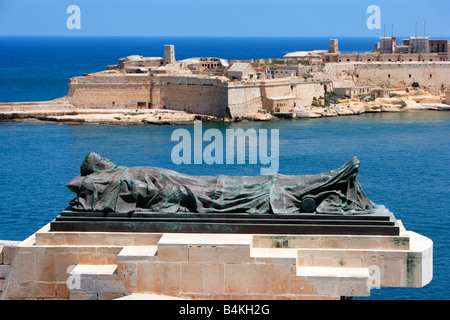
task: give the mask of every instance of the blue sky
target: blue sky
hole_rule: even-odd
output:
[[[390,36],[392,23],[395,35],[402,36],[414,35],[416,21],[418,25],[418,35],[423,35],[425,20],[427,35],[436,38],[441,36],[450,37],[450,0],[278,0],[0,0],[0,35],[75,36],[337,36],[383,36],[383,24],[386,24],[386,34]],[[81,12],[81,30],[69,30],[65,24],[69,16],[66,12],[69,5],[79,5]],[[366,26],[366,22],[370,15],[365,12],[369,5],[378,5],[381,10],[381,30],[369,30]]]

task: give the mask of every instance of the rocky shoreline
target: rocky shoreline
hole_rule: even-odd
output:
[[[47,122],[66,124],[109,124],[132,125],[169,125],[190,124],[197,120],[208,122],[219,122],[223,123],[245,121],[275,121],[281,118],[295,118],[302,119],[339,116],[358,115],[365,113],[392,112],[398,112],[410,110],[449,110],[450,106],[441,104],[441,96],[432,95],[423,90],[398,90],[391,92],[391,98],[381,98],[365,101],[356,98],[350,99],[338,99],[337,104],[325,106],[312,106],[294,109],[293,112],[273,115],[265,112],[260,112],[246,115],[238,119],[225,119],[207,115],[191,114],[183,111],[160,109],[79,109],[69,104],[65,97],[50,101],[38,102],[32,102],[0,103],[0,122],[11,121],[24,121]]]

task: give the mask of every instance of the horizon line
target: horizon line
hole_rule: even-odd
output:
[[[331,39],[338,38],[379,38],[383,36],[355,35],[335,36],[327,35],[315,35],[311,36],[305,35],[294,35],[280,36],[272,35],[274,36],[256,35],[74,35],[69,35],[4,35],[0,34],[0,37],[26,37],[47,38],[51,37],[58,38],[64,37],[65,38],[132,38],[327,38]],[[450,39],[450,36],[434,36],[428,35],[424,37],[435,38],[446,38]],[[414,37],[413,35],[405,36],[407,35],[401,35],[393,37],[397,38],[403,38]]]

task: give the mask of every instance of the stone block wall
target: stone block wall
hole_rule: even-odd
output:
[[[17,247],[20,242],[16,241],[6,241],[0,240],[0,298],[7,286],[7,281],[11,272],[13,262]]]
[[[190,113],[194,113],[210,115],[218,117],[227,117],[228,97],[227,87],[218,79],[199,78],[195,77],[172,76],[154,77],[152,87],[152,108],[159,109],[165,109],[185,111]]]
[[[126,109],[147,108],[150,101],[150,85],[149,76],[140,74],[128,75],[92,75],[84,77],[76,77],[69,80],[69,88],[68,99],[71,104],[78,108],[89,109]]]
[[[318,98],[325,95],[325,86],[327,86],[327,90],[332,89],[332,83],[328,81],[306,81],[303,79],[286,79],[275,82],[272,81],[261,84],[261,92],[263,103],[263,108],[269,111],[273,111],[273,101],[285,101],[285,105],[289,105],[290,109],[285,112],[291,112],[294,107],[302,107],[311,105],[314,97]],[[284,100],[280,98],[285,98]]]
[[[114,299],[127,295],[147,293],[192,299],[337,299],[341,296],[368,296],[372,287],[423,287],[432,280],[432,240],[402,228],[400,236],[298,235],[182,234],[132,233],[64,232],[51,232],[47,225],[26,240],[18,244],[13,258],[8,260],[10,264],[3,286],[3,299]]]
[[[405,62],[401,63],[379,62],[373,62],[371,63],[349,63],[327,64],[322,74],[317,76],[327,77],[335,82],[335,86],[346,86],[350,85],[365,86],[381,86],[389,88],[396,88],[410,86],[414,82],[418,82],[420,86],[426,88],[433,93],[437,93],[441,88],[450,86],[450,62]]]
[[[229,84],[228,89],[228,104],[230,115],[233,117],[241,117],[247,114],[257,113],[258,111],[262,109],[262,104],[261,89],[259,85],[252,84],[248,85],[239,85]]]
[[[327,90],[331,89],[332,87],[331,83],[325,82],[308,82],[304,83],[293,83],[293,90],[294,94],[297,98],[296,105],[298,107],[302,107],[309,106],[313,100],[315,98],[319,99],[319,97],[323,97],[325,94],[325,85],[327,85]]]
[[[297,78],[267,80],[245,83],[228,81],[221,77],[211,77],[188,75],[158,75],[96,74],[71,79],[68,100],[70,104],[78,108],[119,109],[128,109],[145,108],[177,110],[220,117],[241,117],[264,109],[271,111],[274,100],[287,99],[289,107],[302,107],[310,105],[314,97],[324,96],[326,90],[332,91],[333,87],[364,86],[395,88],[409,86],[415,81],[432,93],[436,93],[443,88],[450,87],[450,62],[407,62],[401,63],[385,62],[359,63],[336,63],[326,64],[322,72],[315,72],[309,79]]]

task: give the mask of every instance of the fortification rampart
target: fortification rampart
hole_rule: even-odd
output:
[[[293,108],[309,106],[314,97],[318,98],[324,95],[326,91],[332,91],[334,87],[363,86],[394,88],[409,87],[416,81],[422,88],[436,94],[440,89],[450,87],[450,62],[390,63],[385,62],[363,63],[353,63],[328,63],[321,72],[312,73],[309,77],[298,77],[264,80],[242,81],[230,81],[226,78],[218,76],[156,74],[152,75],[144,74],[100,73],[70,79],[69,103],[78,108],[95,109],[126,109],[145,108],[178,110],[192,113],[235,118],[265,110],[271,112],[291,112]]]
[[[313,81],[300,78],[288,78],[276,81],[268,80],[270,81],[265,81],[260,84],[263,106],[267,110],[271,112],[291,112],[293,108],[298,107],[310,106],[313,98],[323,96],[326,90],[332,90],[332,82],[325,79],[322,81]]]
[[[231,83],[227,86],[228,90],[228,104],[229,112],[231,117],[241,117],[248,114],[256,113],[262,109],[262,105],[261,86],[258,84],[239,84],[239,85]]]
[[[161,76],[155,77],[151,80],[151,94],[152,108],[178,110],[194,113],[210,115],[218,117],[227,117],[228,97],[228,92],[226,84],[220,77],[213,78],[199,77],[173,76]]]
[[[423,62],[407,62],[399,63],[378,62],[374,63],[327,63],[322,75],[315,75],[316,78],[323,77],[334,81],[336,86],[345,86],[349,85],[366,86],[383,86],[389,88],[395,88],[411,86],[413,82],[417,82],[420,86],[425,88],[432,93],[435,93],[442,88],[450,86],[450,62],[433,62],[429,63]]]
[[[147,108],[150,101],[150,83],[148,75],[132,74],[134,75],[98,75],[94,74],[89,76],[72,78],[69,82],[69,88],[68,98],[69,102],[78,108],[97,109],[124,109]]]

